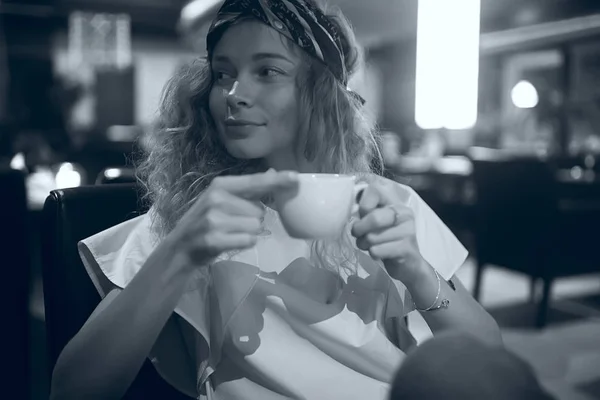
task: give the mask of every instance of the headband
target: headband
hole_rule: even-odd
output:
[[[348,75],[345,65],[341,39],[338,30],[324,14],[321,10],[305,0],[225,0],[212,23],[207,34],[207,51],[210,59],[218,41],[226,29],[241,19],[248,17],[255,18],[279,32],[312,56],[322,62],[331,71],[335,78],[346,87],[348,83]],[[351,91],[350,92],[364,104],[364,100],[357,94]]]

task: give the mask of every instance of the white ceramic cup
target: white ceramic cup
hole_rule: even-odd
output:
[[[355,176],[331,174],[305,174],[299,174],[299,184],[297,189],[282,191],[274,196],[275,204],[280,216],[281,221],[287,232],[291,237],[303,239],[324,239],[340,237],[352,214],[358,212],[357,194],[369,185],[362,182],[357,184]]]

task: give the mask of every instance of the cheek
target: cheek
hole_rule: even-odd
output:
[[[273,98],[270,104],[271,111],[273,109],[272,115],[276,121],[276,124],[272,124],[277,131],[277,137],[279,137],[280,141],[288,143],[292,141],[296,138],[299,129],[298,108],[298,103],[294,94],[289,94],[286,96],[280,96],[277,98]]]
[[[219,89],[215,88],[211,90],[209,97],[209,107],[210,113],[215,123],[219,126],[219,122],[225,120],[225,101],[221,94],[219,93]]]

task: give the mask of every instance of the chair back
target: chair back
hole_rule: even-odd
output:
[[[89,186],[52,191],[44,204],[43,261],[43,273],[47,339],[49,358],[48,362],[51,373],[61,352],[68,342],[81,328],[101,300],[84,267],[77,250],[77,243],[81,240],[141,214],[146,211],[140,207],[137,188],[133,183]],[[124,399],[172,398],[188,398],[177,391],[161,379],[147,360]]]
[[[473,165],[473,177],[476,194],[475,221],[475,245],[477,260],[482,264],[495,264],[535,275],[542,272],[533,270],[540,266],[536,260],[546,243],[556,216],[556,201],[554,179],[552,170],[544,160],[533,158],[476,158],[472,159]]]

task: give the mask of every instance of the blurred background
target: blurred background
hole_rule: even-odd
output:
[[[388,176],[415,188],[468,248],[472,256],[458,275],[502,326],[506,343],[533,365],[543,383],[560,399],[600,399],[600,255],[597,238],[600,227],[600,14],[599,0],[329,0],[329,4],[340,7],[352,23],[366,54],[366,63],[349,85],[367,100],[368,111],[376,118],[383,133],[382,149]],[[163,85],[179,65],[203,55],[207,28],[221,1],[211,0],[0,0],[0,166],[23,172],[25,178],[30,266],[28,277],[29,318],[28,395],[32,399],[47,398],[48,393],[40,249],[41,209],[51,189],[132,181],[131,161],[155,113]],[[430,334],[418,316],[411,316],[411,330],[421,340]]]

